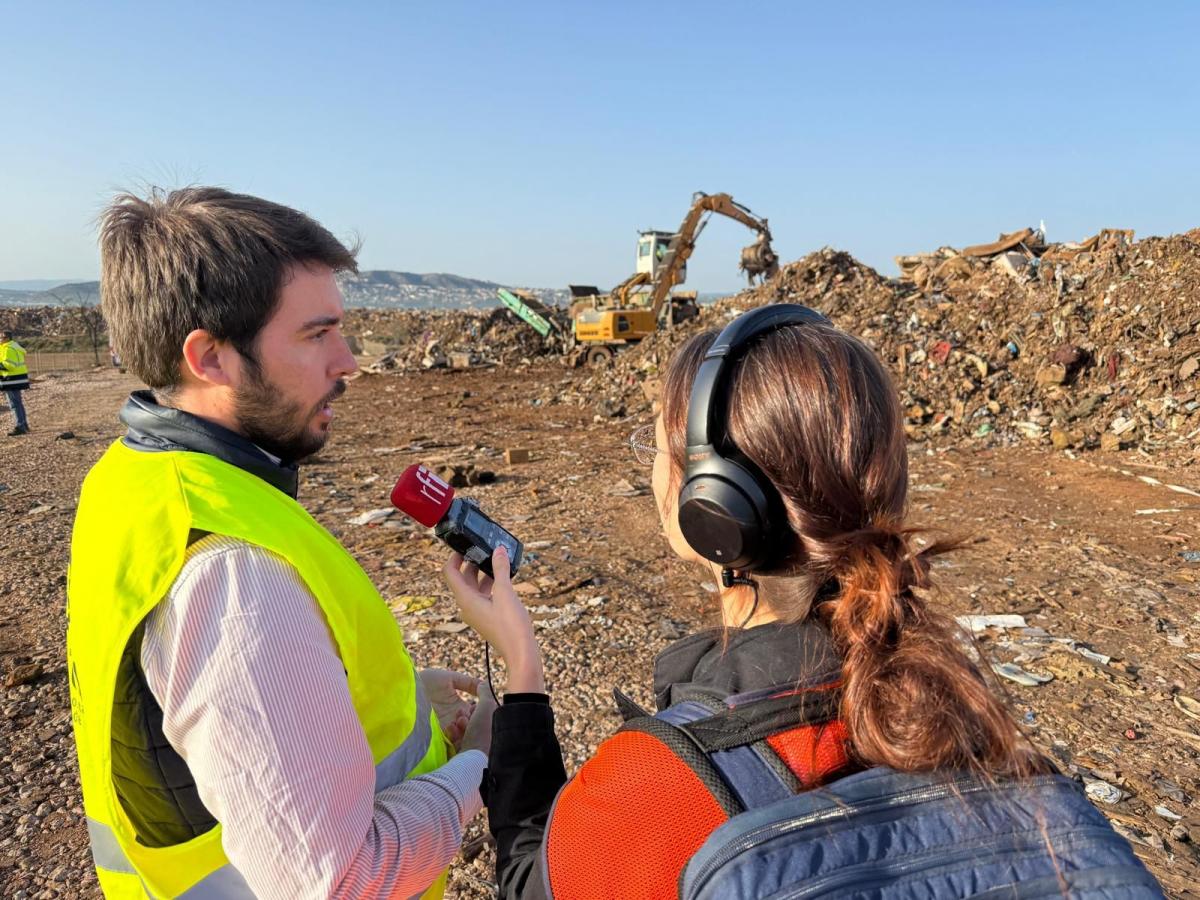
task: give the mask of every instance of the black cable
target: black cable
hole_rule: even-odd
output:
[[[752,580],[747,580],[747,584],[752,587],[754,597],[751,609],[739,627],[740,629],[744,629],[749,621],[752,619],[755,614],[759,600],[758,584]]]
[[[493,683],[492,672],[492,668],[490,662],[490,646],[485,640],[484,644],[485,648],[485,664],[488,686],[494,699],[499,702]]]
[[[759,599],[758,583],[753,579],[737,575],[732,569],[723,568],[721,574],[722,586],[727,589],[737,586],[750,586],[753,591],[753,602],[749,612],[738,629],[744,629],[757,610]]]

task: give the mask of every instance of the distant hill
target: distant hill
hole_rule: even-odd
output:
[[[427,309],[452,308],[486,308],[498,305],[496,290],[500,285],[492,282],[443,273],[420,274],[388,270],[369,270],[354,274],[345,274],[338,276],[347,306],[358,308],[404,308]],[[99,284],[95,281],[57,285],[51,289],[25,290],[0,288],[0,306],[71,306],[83,302],[93,304],[99,302]],[[566,290],[532,289],[545,302],[562,302],[567,296]]]
[[[0,289],[0,306],[75,306],[81,303],[94,304],[99,303],[99,283],[94,281],[60,284],[50,289],[31,290]]]
[[[4,281],[0,281],[0,290],[7,291],[45,291],[67,283],[82,281],[80,279],[57,278],[59,279],[35,279]]]
[[[495,283],[446,273],[419,274],[389,270],[369,270],[354,274],[344,274],[338,278],[343,286],[398,287],[404,286],[451,290],[471,290],[480,289],[493,290],[501,286]]]
[[[350,308],[454,309],[489,309],[500,305],[495,291],[502,286],[494,282],[445,273],[420,274],[390,270],[370,270],[337,276],[347,304]],[[12,285],[37,282],[0,282],[0,307],[75,306],[80,303],[95,304],[99,302],[99,285],[97,281],[74,282],[61,284],[45,281],[54,286],[49,289],[17,289]],[[563,305],[568,302],[568,292],[564,289],[528,288],[545,303]],[[699,298],[702,305],[728,294],[703,292]]]
[[[354,274],[346,273],[338,276],[347,307],[364,308],[403,308],[426,309],[453,308],[487,308],[500,304],[496,295],[497,283],[444,273],[419,274],[389,270],[369,270]],[[545,299],[554,300],[554,291],[538,291]]]

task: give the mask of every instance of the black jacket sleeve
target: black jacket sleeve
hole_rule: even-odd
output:
[[[550,811],[556,796],[567,780],[560,745],[554,732],[553,713],[546,695],[521,694],[506,696],[504,704],[497,709],[493,721],[492,744],[484,784],[490,829],[497,842],[497,879],[500,897],[509,900],[548,900],[541,851]]]

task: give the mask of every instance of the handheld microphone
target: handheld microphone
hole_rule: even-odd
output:
[[[456,498],[454,488],[422,465],[416,463],[402,473],[391,493],[391,501],[396,508],[424,526],[433,528],[435,534],[468,561],[476,565],[489,576],[494,576],[491,559],[493,551],[500,546],[504,547],[509,558],[510,574],[515,574],[522,560],[523,546],[519,540],[481,511],[477,502],[470,498]]]

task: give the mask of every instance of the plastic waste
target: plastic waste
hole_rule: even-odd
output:
[[[1023,686],[1039,686],[1053,680],[1053,676],[1048,674],[1031,673],[1012,663],[993,663],[992,668],[998,675]]]
[[[1017,628],[1026,628],[1027,624],[1023,616],[1014,614],[973,614],[957,616],[956,621],[960,626],[975,633],[981,632],[988,628],[1000,628],[1004,629]]]
[[[1085,793],[1095,802],[1111,805],[1115,804],[1128,797],[1128,793],[1113,785],[1101,780],[1086,780]]]

